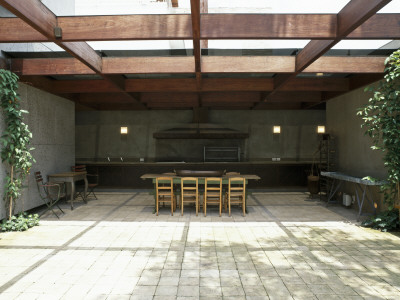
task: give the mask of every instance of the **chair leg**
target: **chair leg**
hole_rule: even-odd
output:
[[[205,197],[203,201],[203,205],[204,215],[206,218],[207,208],[207,198]]]
[[[156,214],[158,217],[159,207],[159,198],[157,198],[156,201]]]
[[[174,202],[173,197],[171,197],[171,216],[173,216],[173,214]]]
[[[198,198],[196,195],[196,216],[198,216],[198,207],[199,205]]]
[[[229,216],[231,216],[231,207],[230,194],[228,197],[228,202]]]
[[[245,216],[245,198],[243,198],[242,203],[243,213],[244,218]]]
[[[184,206],[183,198],[184,198],[182,194],[181,196],[181,216],[183,216],[183,212]]]
[[[222,200],[220,197],[219,202],[219,215],[221,218],[222,208]]]

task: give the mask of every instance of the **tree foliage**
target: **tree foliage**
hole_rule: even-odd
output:
[[[0,69],[0,104],[4,115],[5,129],[0,139],[1,147],[1,160],[8,167],[4,192],[4,198],[8,207],[8,219],[11,220],[15,201],[20,198],[26,176],[27,176],[34,160],[30,152],[33,148],[29,147],[32,136],[27,125],[23,123],[23,114],[28,112],[20,109],[20,98],[18,92],[18,76],[7,70]]]
[[[389,209],[393,209],[396,197],[399,197],[400,165],[400,50],[396,50],[385,60],[385,75],[383,80],[376,86],[367,87],[364,91],[373,92],[373,96],[369,100],[368,104],[358,110],[357,114],[361,116],[364,122],[362,126],[367,129],[365,133],[371,137],[373,144],[372,149],[384,152],[384,164],[388,172],[387,184],[381,187],[385,195],[385,201],[388,205]]]

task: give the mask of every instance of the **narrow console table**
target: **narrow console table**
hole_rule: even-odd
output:
[[[372,181],[348,175],[338,172],[321,172],[322,176],[328,177],[333,179],[332,185],[328,194],[327,202],[326,206],[328,206],[336,192],[337,192],[344,182],[349,182],[354,184],[355,188],[355,193],[357,201],[359,208],[357,220],[358,221],[362,213],[362,208],[366,198],[373,209],[375,215],[376,213],[376,208],[373,201],[371,196],[368,187],[371,186],[378,186],[386,183],[383,181]],[[361,200],[358,191],[360,190],[362,193]]]

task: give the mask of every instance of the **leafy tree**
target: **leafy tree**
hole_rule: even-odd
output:
[[[358,110],[357,114],[362,117],[364,123],[361,125],[366,128],[366,134],[372,138],[373,144],[372,149],[384,152],[384,164],[388,171],[387,185],[382,186],[385,201],[388,205],[388,209],[392,210],[394,206],[396,197],[400,198],[399,184],[400,178],[400,50],[396,50],[385,60],[385,75],[383,80],[379,82],[377,86],[367,87],[364,91],[373,92],[373,96],[369,100],[368,104]]]
[[[0,69],[0,105],[4,114],[5,129],[0,139],[2,147],[1,152],[1,160],[7,167],[6,182],[4,192],[4,199],[8,208],[8,220],[12,219],[15,202],[20,198],[25,178],[28,174],[33,162],[36,162],[29,152],[34,149],[29,147],[30,142],[32,135],[27,125],[23,123],[23,113],[29,113],[20,109],[20,98],[18,94],[18,76],[7,70]]]

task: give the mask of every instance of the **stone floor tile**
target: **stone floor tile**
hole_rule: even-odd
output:
[[[243,288],[245,292],[246,296],[267,296],[267,292],[263,286],[252,286],[254,285],[245,286],[244,284]]]
[[[144,286],[148,285],[149,286],[153,286],[158,284],[160,279],[159,277],[153,277],[144,276],[140,277],[138,282],[137,285],[142,286],[140,285]]]
[[[400,240],[398,236],[362,228],[356,225],[354,212],[333,205],[326,208],[323,201],[309,201],[307,193],[298,192],[272,193],[254,192],[248,202],[249,212],[244,219],[238,210],[234,210],[232,217],[220,217],[213,211],[205,218],[201,216],[196,217],[190,209],[182,218],[179,214],[170,217],[168,209],[162,210],[159,217],[152,214],[152,196],[146,192],[138,192],[132,199],[132,193],[105,193],[99,192],[98,200],[79,205],[71,212],[67,206],[60,222],[51,216],[42,218],[41,225],[23,233],[0,233],[0,298],[45,299],[86,299],[126,298],[148,300],[197,299],[289,299],[400,299],[400,259],[397,253],[400,248]],[[174,291],[176,295],[157,295],[157,293],[167,294]],[[8,287],[1,290],[2,285]]]
[[[156,290],[156,291],[155,295],[160,296],[175,296],[177,295],[178,287],[176,286],[158,286]]]
[[[245,294],[244,290],[242,286],[224,286],[220,289],[222,289],[222,293],[224,297],[231,296],[244,296]]]
[[[221,286],[226,286],[228,287],[233,286],[242,286],[242,283],[239,277],[222,277],[220,278]]]
[[[153,286],[146,285],[140,286],[139,285],[135,287],[133,291],[133,295],[149,296],[153,296],[155,294],[156,286],[153,285]]]
[[[220,286],[201,286],[200,289],[200,296],[222,296],[222,291]]]
[[[181,277],[170,277],[164,276],[166,277],[161,277],[159,282],[158,285],[161,286],[177,286],[179,284],[180,278]]]
[[[181,277],[179,280],[179,285],[186,286],[199,286],[200,284],[200,278],[198,277]]]
[[[199,297],[200,293],[199,288],[198,286],[187,286],[179,285],[178,288],[178,294],[177,294],[180,298],[181,296],[188,297],[186,296],[193,297]]]

